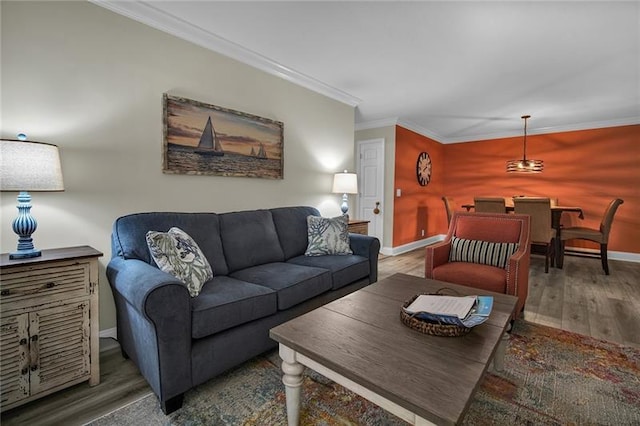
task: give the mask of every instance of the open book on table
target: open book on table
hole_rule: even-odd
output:
[[[445,324],[451,324],[469,328],[473,327],[482,323],[488,318],[492,309],[493,301],[493,296],[452,296],[430,295],[419,295],[411,304],[403,309],[409,314],[423,320]]]

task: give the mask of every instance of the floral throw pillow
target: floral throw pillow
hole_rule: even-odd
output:
[[[346,215],[332,218],[325,218],[311,215],[307,217],[308,233],[308,246],[305,255],[308,256],[334,255],[344,255],[353,254],[349,244],[348,220]]]
[[[167,232],[148,231],[146,235],[146,240],[151,254],[156,263],[161,270],[174,276],[185,283],[192,298],[199,294],[201,289],[205,282],[213,278],[212,268],[195,241],[185,232],[179,228],[173,227]]]

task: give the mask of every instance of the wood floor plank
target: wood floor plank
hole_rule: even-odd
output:
[[[561,327],[564,296],[564,290],[559,283],[550,283],[544,287],[537,312],[536,318],[536,322],[540,319],[544,318],[545,324],[546,325],[557,327]]]
[[[587,306],[583,303],[575,303],[569,302],[564,304],[562,314],[561,328],[585,335],[591,335],[591,330],[589,322],[589,314]]]
[[[614,318],[617,323],[617,327],[623,340],[635,346],[640,346],[640,311],[634,306],[632,302],[626,300],[610,299],[610,303],[614,314]]]
[[[589,321],[591,333],[591,337],[615,342],[624,344],[624,340],[618,328],[618,321],[612,316],[600,316],[596,318],[595,316],[590,316]]]

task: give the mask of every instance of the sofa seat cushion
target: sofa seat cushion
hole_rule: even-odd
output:
[[[277,293],[277,305],[279,310],[285,310],[297,304],[312,298],[331,289],[331,274],[329,270],[314,267],[304,266],[281,262],[275,262],[248,268],[234,272],[231,276],[241,280],[261,285],[273,290]]]
[[[357,255],[336,255],[314,256],[307,256],[303,255],[292,258],[287,262],[299,265],[323,268],[331,271],[332,283],[332,289],[335,290],[361,279],[368,277],[369,273],[369,262],[367,258]]]
[[[506,291],[506,270],[498,267],[487,265],[474,263],[460,262],[450,262],[437,267],[433,269],[433,279],[441,281],[449,282],[504,294]]]
[[[266,287],[243,281],[226,276],[218,276],[207,282],[203,287],[199,295],[192,299],[192,338],[202,338],[239,325],[273,314],[277,312],[277,297],[276,292]]]

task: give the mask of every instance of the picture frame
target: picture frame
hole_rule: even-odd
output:
[[[284,163],[283,140],[284,126],[282,122],[190,99],[170,95],[165,93],[163,97],[163,173],[172,174],[210,175],[275,179],[283,179],[283,167]]]

